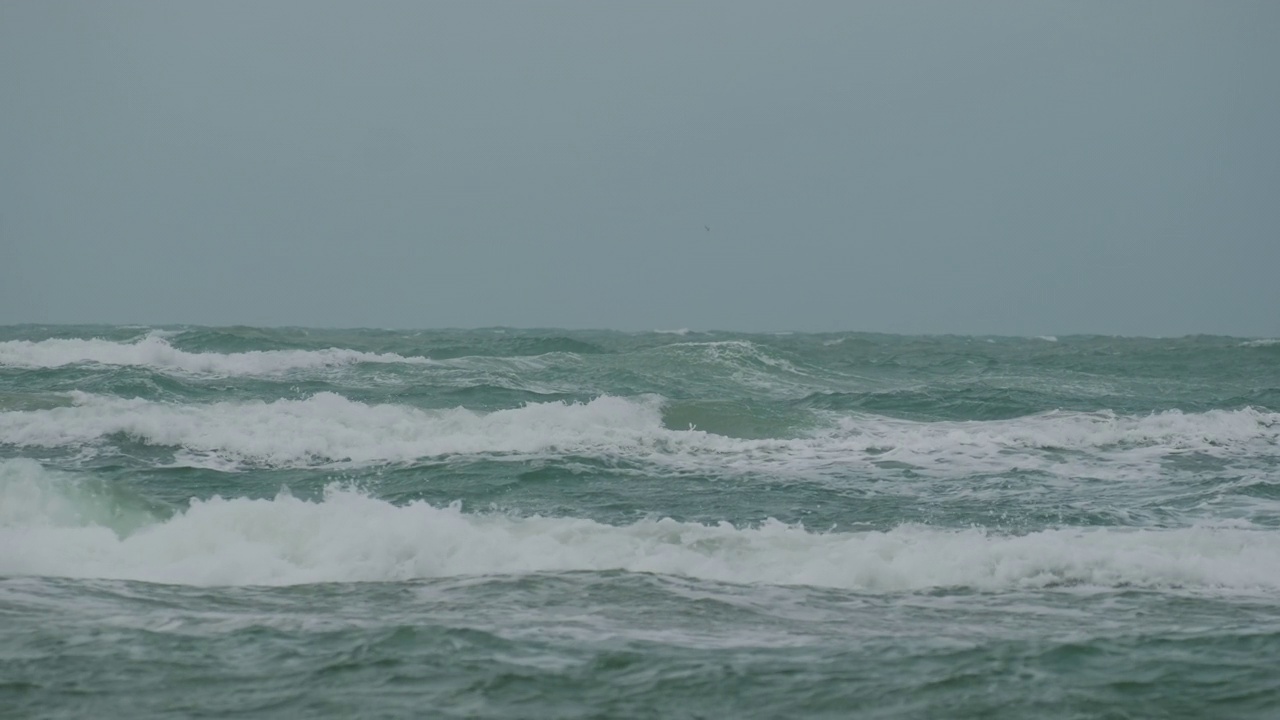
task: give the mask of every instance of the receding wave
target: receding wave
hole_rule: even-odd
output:
[[[694,428],[673,430],[664,419],[665,400],[653,395],[630,398],[602,396],[585,403],[554,401],[483,413],[463,408],[426,410],[398,404],[367,404],[327,392],[300,399],[183,404],[75,393],[70,406],[0,412],[0,444],[24,447],[107,449],[120,436],[151,446],[174,448],[184,463],[297,467],[334,464],[371,465],[459,455],[560,456],[574,454],[665,464],[681,469],[717,473],[756,472],[805,474],[833,467],[868,467],[888,461],[946,473],[998,472],[1012,468],[1062,470],[1065,452],[1123,469],[1135,463],[1157,464],[1169,453],[1271,457],[1280,456],[1280,414],[1250,408],[1190,413],[1171,411],[1135,417],[1111,413],[1052,412],[1006,420],[920,422],[872,415],[831,413],[805,437],[748,439],[729,437]]]
[[[50,339],[38,341],[19,340],[0,342],[0,366],[27,368],[51,368],[82,364],[145,367],[167,372],[237,376],[275,375],[297,370],[328,368],[365,363],[384,363],[429,364],[432,360],[422,357],[407,357],[392,353],[374,353],[338,348],[315,350],[268,350],[227,353],[205,352],[189,352],[173,347],[160,333],[152,333],[133,342],[120,342],[98,339]]]
[[[1274,591],[1280,589],[1280,532],[1237,527],[1200,527],[1173,529],[1061,528],[1020,535],[999,534],[980,529],[950,530],[907,524],[886,532],[817,532],[771,520],[748,528],[650,519],[619,527],[579,518],[470,514],[456,504],[440,508],[420,501],[398,506],[353,490],[330,485],[321,501],[302,500],[283,493],[272,499],[220,498],[192,502],[187,510],[122,530],[106,519],[100,494],[79,492],[74,481],[50,472],[30,460],[0,461],[0,574],[124,579],[192,585],[282,585],[324,582],[385,581],[471,575],[613,570],[666,574],[741,584],[806,585],[884,592],[960,587],[987,590],[1082,585],[1113,587],[1180,587]]]

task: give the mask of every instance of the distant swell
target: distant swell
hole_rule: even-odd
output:
[[[193,353],[174,348],[168,341],[156,334],[151,334],[134,342],[119,342],[97,339],[49,339],[36,342],[19,340],[0,342],[0,367],[37,368],[51,368],[82,364],[147,367],[162,371],[231,376],[275,375],[297,370],[327,368],[364,363],[390,363],[429,364],[431,360],[421,357],[407,357],[392,353],[371,353],[339,348],[316,350],[274,350],[231,353]]]
[[[214,499],[192,502],[190,509],[123,535],[104,522],[84,519],[102,516],[100,495],[78,492],[76,484],[26,460],[0,462],[0,574],[126,579],[193,585],[281,585],[323,582],[386,581],[468,575],[617,570],[667,574],[734,583],[823,586],[877,592],[966,587],[985,591],[1070,585],[1149,587],[1198,587],[1280,591],[1280,532],[1207,526],[1159,531],[1106,528],[1052,529],[1021,535],[904,525],[887,532],[816,532],[772,520],[756,527],[696,524],[663,519],[616,527],[587,519],[473,514],[419,502],[399,506],[332,485],[321,502],[309,502],[283,494],[271,499]]]

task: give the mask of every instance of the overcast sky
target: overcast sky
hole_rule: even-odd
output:
[[[1280,335],[1280,3],[1224,1],[922,2],[518,2],[116,1],[0,2],[0,323],[165,323],[405,327],[540,326],[632,329],[861,330],[909,333]]]

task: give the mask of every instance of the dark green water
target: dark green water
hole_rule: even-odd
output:
[[[495,330],[421,331],[28,326],[0,328],[0,717],[431,717],[1280,718],[1280,342],[1234,338],[1002,338]]]

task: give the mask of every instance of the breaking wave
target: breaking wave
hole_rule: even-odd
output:
[[[1135,417],[1110,413],[1051,412],[1007,420],[922,422],[872,415],[817,412],[825,424],[803,437],[744,440],[690,428],[669,428],[664,421],[664,400],[655,394],[630,398],[602,396],[585,403],[544,402],[484,413],[461,408],[427,410],[400,404],[367,404],[325,391],[304,399],[181,404],[74,392],[69,406],[0,412],[0,445],[108,451],[118,437],[186,454],[184,462],[283,467],[402,463],[424,458],[465,455],[586,455],[671,464],[683,469],[722,472],[813,472],[827,467],[901,463],[923,470],[966,473],[1041,468],[1052,472],[1067,462],[1092,459],[1121,468],[1130,463],[1157,464],[1168,455],[1195,452],[1211,456],[1280,457],[1280,415],[1251,408],[1190,413],[1170,411]]]
[[[102,495],[80,492],[74,480],[47,470],[31,460],[0,461],[0,574],[124,579],[191,585],[282,585],[324,582],[386,581],[470,575],[613,570],[665,574],[741,584],[806,585],[881,592],[967,587],[983,591],[1075,585],[1114,587],[1199,587],[1272,591],[1280,589],[1280,532],[1238,527],[1198,527],[1175,529],[1061,528],[1015,536],[979,529],[949,530],[907,524],[885,532],[817,532],[771,520],[756,526],[708,525],[659,519],[618,526],[577,518],[466,513],[457,503],[441,508],[420,501],[398,506],[351,489],[330,485],[321,501],[307,501],[282,493],[271,499],[194,499],[188,509],[125,532],[104,519]]]
[[[32,342],[23,340],[0,342],[0,367],[37,368],[52,368],[81,364],[144,367],[166,372],[231,376],[271,376],[298,370],[329,368],[365,363],[379,363],[430,364],[432,360],[422,357],[407,357],[392,353],[374,353],[338,348],[318,350],[270,350],[229,353],[189,352],[173,347],[160,333],[154,332],[134,342],[118,342],[99,339],[50,339]]]

